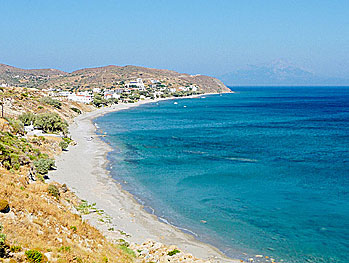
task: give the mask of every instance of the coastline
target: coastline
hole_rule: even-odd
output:
[[[108,238],[115,239],[124,238],[131,242],[140,244],[150,239],[168,245],[173,245],[177,246],[182,250],[195,256],[213,262],[240,262],[240,260],[231,259],[227,257],[215,247],[197,240],[194,236],[183,232],[179,229],[173,226],[160,221],[156,216],[145,211],[142,205],[128,192],[122,189],[122,186],[111,177],[106,167],[108,163],[107,155],[112,149],[107,143],[100,139],[96,133],[96,128],[92,120],[108,113],[127,109],[148,103],[155,103],[162,100],[192,98],[215,94],[213,93],[207,93],[202,95],[174,98],[169,98],[153,100],[146,100],[131,104],[119,104],[79,115],[70,125],[70,130],[72,138],[77,142],[77,145],[69,147],[69,151],[64,153],[56,158],[56,162],[57,170],[50,172],[50,176],[51,180],[66,184],[81,198],[91,203],[96,203],[97,209],[103,209],[111,218],[111,223],[101,223],[96,214],[84,216],[90,223],[100,229]],[[110,226],[111,226],[119,231],[107,231]],[[130,236],[125,237],[125,233]]]

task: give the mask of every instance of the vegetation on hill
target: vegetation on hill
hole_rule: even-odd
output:
[[[71,73],[67,73],[57,70],[52,69],[34,70],[25,70],[1,64],[0,65],[0,83],[5,83],[12,86],[48,88],[57,88],[75,90],[80,89],[90,89],[95,87],[102,88],[116,88],[122,86],[127,82],[138,78],[158,80],[170,87],[188,86],[193,84],[198,86],[203,92],[231,92],[222,82],[215,78],[202,75],[190,75],[168,70],[155,69],[133,66],[110,66],[95,68],[88,68],[75,71]]]
[[[68,125],[66,121],[65,121],[56,113],[50,113],[34,114],[29,112],[25,112],[17,118],[24,124],[22,125],[31,125],[31,124],[37,127],[42,129],[44,132],[49,133],[60,133],[67,134],[68,129]]]
[[[27,87],[31,88],[32,87],[37,87],[45,83],[50,79],[65,75],[67,73],[54,69],[22,69],[3,64],[0,64],[0,84],[6,83],[10,86]]]

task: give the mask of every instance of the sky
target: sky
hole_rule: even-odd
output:
[[[166,0],[68,0],[0,0],[0,63],[26,68],[55,68],[67,71],[72,71],[80,68],[110,65],[134,65],[175,70],[181,72],[218,76],[249,64],[267,63],[279,59],[284,59],[296,65],[321,75],[334,77],[349,78],[349,0]]]

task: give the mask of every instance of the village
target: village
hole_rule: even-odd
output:
[[[188,96],[202,93],[196,85],[190,84],[192,85],[173,87],[174,85],[170,84],[168,85],[158,80],[151,79],[144,81],[140,78],[121,84],[116,87],[104,88],[97,87],[78,89],[66,89],[56,88],[42,89],[47,92],[48,96],[52,97],[57,100],[64,101],[66,100],[88,104],[93,104],[98,107],[121,102],[124,103],[133,103],[142,100],[147,99],[166,98],[171,96],[176,97]]]

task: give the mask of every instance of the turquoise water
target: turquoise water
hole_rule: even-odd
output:
[[[143,105],[139,107],[106,115],[96,120],[102,131],[109,135],[105,138],[116,150],[109,154],[111,174],[128,190],[160,218],[193,234],[202,240],[216,245],[230,256],[244,258],[257,254],[267,255],[286,262],[349,262],[349,88],[324,87],[316,88],[289,88],[281,87],[251,88],[234,88],[238,93],[208,96],[204,98],[175,100]]]

